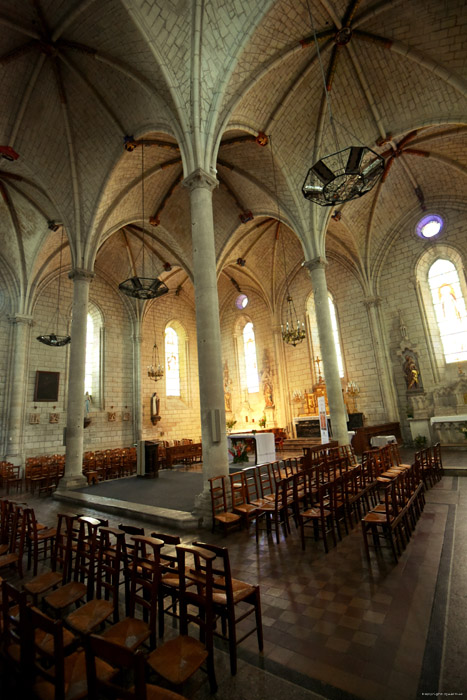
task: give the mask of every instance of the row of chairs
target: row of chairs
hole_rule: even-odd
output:
[[[415,453],[415,461],[418,465],[421,471],[421,475],[425,485],[425,488],[431,487],[436,483],[440,481],[444,473],[442,460],[440,443],[428,447]]]
[[[131,447],[127,448],[109,449],[100,451],[86,452],[83,457],[83,473],[87,478],[90,474],[94,476],[94,480],[101,481],[118,478],[131,475],[136,473],[137,463],[136,448]]]
[[[379,550],[381,546],[380,534],[384,537],[396,563],[403,550],[408,542],[425,505],[425,488],[419,464],[415,461],[413,465],[392,464],[385,471],[381,471],[377,477],[376,492],[379,496],[377,504],[361,520],[364,546],[367,558],[370,558],[369,544],[370,538],[375,550]],[[384,462],[384,454],[387,448],[381,448]]]
[[[34,607],[40,603],[49,616],[63,618],[62,649],[72,649],[77,640],[99,631],[110,617],[114,624],[100,633],[106,640],[135,650],[148,640],[150,651],[148,663],[157,672],[176,686],[197,669],[192,666],[196,658],[199,666],[206,660],[212,691],[216,684],[214,671],[212,637],[217,634],[229,642],[232,674],[236,672],[236,645],[256,630],[259,648],[263,647],[259,587],[232,579],[227,549],[199,542],[181,546],[179,538],[152,532],[151,537],[127,534],[135,529],[124,525],[115,531],[96,519],[60,514],[55,531],[51,570],[36,576],[22,587]],[[164,618],[167,614],[178,617],[181,635],[156,649],[156,614],[159,621],[159,637],[164,635]],[[251,613],[255,614],[256,626],[238,640],[236,625]],[[202,642],[187,636],[189,622],[199,624]],[[119,591],[122,586],[125,591],[125,619],[119,619]],[[17,516],[13,526],[17,527],[21,506],[12,506]],[[72,604],[81,604],[77,609],[66,615]],[[215,626],[216,619],[221,621],[220,632]],[[142,616],[136,617],[137,606],[142,610]],[[16,559],[20,577],[23,572]],[[5,564],[0,556],[0,568]]]
[[[19,466],[15,466],[7,461],[2,461],[0,464],[0,487],[7,489],[5,494],[9,495],[10,489],[14,487],[16,491],[22,491],[22,484],[21,471]]]

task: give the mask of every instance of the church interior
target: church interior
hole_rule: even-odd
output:
[[[240,697],[264,697],[260,686],[281,678],[291,698],[416,698],[419,691],[460,690],[464,677],[450,685],[442,671],[454,677],[461,633],[455,624],[441,660],[432,649],[437,633],[428,623],[434,609],[442,616],[459,589],[438,596],[445,575],[460,585],[461,523],[467,425],[467,240],[465,227],[467,162],[467,8],[462,0],[107,0],[0,0],[0,430],[1,460],[24,471],[28,460],[43,455],[63,455],[62,493],[85,486],[82,470],[86,454],[154,441],[169,448],[182,442],[202,445],[202,478],[191,511],[210,520],[209,478],[229,475],[230,435],[275,432],[276,448],[300,450],[303,439],[320,442],[323,426],[340,445],[353,444],[358,455],[369,447],[372,436],[390,433],[410,453],[440,442],[446,466],[451,452],[456,471],[429,490],[420,523],[395,569],[388,559],[382,569],[364,564],[359,531],[326,555],[318,545],[294,579],[299,603],[314,611],[317,639],[304,624],[294,642],[323,644],[331,657],[311,661],[304,649],[281,648],[281,629],[286,637],[302,610],[283,607],[283,628],[276,626],[288,562],[302,559],[298,540],[283,561],[272,544],[262,552],[263,572],[253,540],[245,532],[215,541],[232,549],[237,567],[248,577],[263,576],[266,620],[275,641],[266,666],[250,661],[258,648],[246,644],[241,662],[260,673],[255,691],[241,688]],[[45,500],[35,502],[41,518],[50,524],[64,505]],[[361,601],[359,630],[341,610],[347,597]],[[345,553],[349,579],[336,588],[339,553]],[[390,600],[410,590],[409,605],[390,612]],[[329,631],[337,614],[348,620],[341,637]],[[234,697],[235,686],[220,685],[218,698]],[[433,653],[438,660],[436,684],[428,672]],[[403,645],[394,631],[404,624]],[[389,633],[379,636],[387,614]],[[424,614],[420,632],[416,611]]]

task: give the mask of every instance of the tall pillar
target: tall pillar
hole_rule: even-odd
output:
[[[11,355],[12,361],[10,371],[9,392],[10,396],[8,422],[8,432],[6,448],[6,460],[16,465],[21,465],[23,461],[23,436],[26,377],[26,371],[29,353],[30,329],[34,321],[31,316],[17,314],[8,317],[13,326],[12,351]]]
[[[73,295],[70,354],[68,388],[66,443],[66,457],[64,477],[60,481],[60,489],[67,489],[80,488],[87,483],[82,473],[83,451],[84,392],[86,349],[87,317],[88,309],[89,285],[94,276],[93,272],[83,269],[76,268],[69,273],[69,278],[73,280]]]
[[[142,394],[142,375],[141,358],[142,336],[141,326],[142,324],[140,317],[133,321],[133,396],[134,436],[134,440],[137,444],[142,438],[143,412],[142,403],[143,399]]]
[[[333,439],[337,440],[341,446],[349,443],[345,406],[342,393],[342,389],[338,366],[328,298],[328,292],[325,273],[326,261],[319,257],[313,260],[303,263],[309,273],[312,282],[317,323],[323,362],[323,367],[331,418]]]
[[[388,421],[399,421],[399,413],[393,383],[391,377],[391,372],[388,360],[379,310],[381,302],[380,297],[367,297],[364,301],[368,316],[373,345],[382,401]]]
[[[225,411],[218,295],[212,200],[212,191],[218,184],[216,179],[199,168],[184,180],[184,184],[189,190],[190,196],[193,260],[196,313],[198,360],[203,460],[204,500],[207,496],[208,486],[207,480],[211,477],[228,474],[228,452],[225,423]],[[202,506],[198,498],[197,507]]]

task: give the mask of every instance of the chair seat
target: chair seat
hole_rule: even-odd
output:
[[[54,652],[54,641],[53,636],[43,630],[35,630],[35,643],[45,655],[53,656]],[[64,627],[63,632],[63,644],[64,648],[70,646],[76,639],[74,635],[68,630],[67,631]]]
[[[62,574],[57,572],[50,571],[36,577],[24,585],[23,588],[32,595],[36,596],[45,592],[62,581]]]
[[[248,503],[244,503],[244,504],[234,506],[234,510],[235,512],[244,513],[251,513],[256,511],[257,510],[257,506]]]
[[[83,634],[89,634],[107,619],[114,612],[114,606],[112,602],[100,599],[95,599],[90,601],[67,616],[66,623],[77,631]]]
[[[107,641],[124,646],[132,651],[136,649],[149,638],[151,632],[146,622],[135,618],[127,617],[105,630],[102,635]]]
[[[237,514],[229,512],[221,512],[223,513],[219,513],[214,516],[217,521],[224,523],[231,523],[240,520],[240,516]]]
[[[185,682],[202,664],[208,658],[208,653],[202,642],[188,636],[181,635],[169,641],[159,648],[155,649],[148,657],[148,663],[157,673],[167,680],[175,685],[179,685]]]
[[[163,687],[147,684],[146,685],[146,696],[147,700],[187,700],[179,694],[168,689],[162,688]],[[135,692],[134,686],[130,691]]]
[[[372,523],[383,523],[387,522],[387,518],[386,513],[381,513],[373,512],[373,511],[364,516],[364,517],[361,522]]]
[[[15,553],[12,553],[1,556],[0,557],[0,568],[8,566],[17,562],[19,559],[18,555]]]
[[[57,532],[55,528],[47,528],[39,530],[35,535],[29,537],[30,539],[35,540],[41,541],[42,540],[51,538],[56,536]]]
[[[61,609],[66,607],[79,600],[86,595],[87,590],[87,586],[82,583],[73,581],[58,589],[45,598],[46,602],[52,607],[56,609]]]
[[[65,700],[78,700],[87,696],[87,686],[85,652],[76,652],[65,658],[64,666],[65,686]],[[53,684],[45,680],[39,680],[34,684],[33,689],[34,692],[40,700],[54,700],[55,696],[55,690]],[[99,678],[109,679],[118,672],[109,665],[98,659],[96,661],[96,672]]]
[[[300,513],[300,516],[306,518],[317,518],[321,517],[321,512],[320,508],[313,507],[309,509]],[[324,509],[323,512],[324,516],[327,517],[331,515],[331,511],[327,509]]]
[[[243,600],[255,592],[256,587],[236,579],[231,579],[233,595],[233,602],[235,604]],[[217,591],[214,587],[213,594],[213,602],[216,604],[227,605],[227,596],[225,592]],[[225,585],[225,579],[221,578],[214,578],[214,586],[219,585]]]

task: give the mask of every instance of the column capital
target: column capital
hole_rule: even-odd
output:
[[[198,168],[188,175],[182,182],[183,185],[191,191],[200,188],[212,190],[216,188],[219,184],[217,179],[202,169]]]
[[[302,263],[302,267],[306,268],[309,274],[313,271],[317,269],[325,269],[328,263],[324,258],[319,256],[311,260],[306,261]]]
[[[72,281],[78,280],[82,281],[82,280],[86,281],[91,282],[95,275],[95,273],[89,270],[81,268],[73,268],[68,275],[69,279],[74,280]]]
[[[367,309],[368,309],[372,307],[378,307],[381,305],[382,301],[381,297],[377,296],[369,296],[365,298],[364,297],[363,303]]]
[[[8,315],[8,319],[11,323],[18,324],[23,324],[31,326],[35,325],[34,324],[34,320],[32,316],[21,314],[10,314],[12,315]]]

